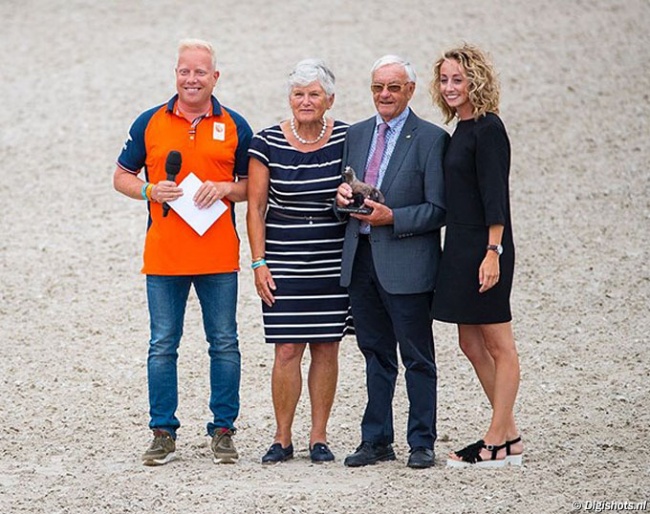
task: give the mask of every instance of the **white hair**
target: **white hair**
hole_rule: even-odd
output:
[[[415,70],[412,64],[408,61],[396,55],[389,54],[379,58],[374,64],[371,70],[371,76],[373,76],[376,70],[384,66],[393,64],[397,64],[401,65],[404,69],[410,81],[415,83],[417,78]]]
[[[212,44],[207,41],[199,39],[193,38],[187,38],[181,40],[178,45],[177,57],[179,57],[182,52],[189,49],[202,49],[207,51],[210,53],[213,69],[217,70],[216,65],[217,67],[216,53]]]
[[[315,81],[319,83],[328,96],[334,95],[335,91],[335,76],[322,60],[313,58],[309,58],[301,61],[296,64],[293,70],[289,75],[288,82],[288,86],[289,94],[295,86],[303,87]]]

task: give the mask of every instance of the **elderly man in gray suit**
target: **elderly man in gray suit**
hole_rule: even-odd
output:
[[[354,467],[395,459],[392,403],[398,370],[397,348],[405,367],[405,378],[409,403],[407,438],[410,449],[407,465],[412,468],[427,468],[433,466],[435,459],[437,377],[430,310],[441,248],[440,230],[445,220],[443,158],[450,137],[444,130],[417,117],[408,105],[415,89],[416,76],[411,64],[397,56],[388,55],[379,59],[372,68],[371,89],[377,112],[374,117],[350,126],[346,136],[343,165],[352,167],[364,182],[376,185],[385,197],[384,204],[366,198],[365,205],[373,209],[369,215],[342,213],[352,204],[353,194],[349,183],[342,183],[338,188],[335,209],[340,217],[349,216],[343,250],[341,284],[348,288],[358,343],[366,362],[367,403],[361,425],[361,446],[345,459],[344,465]]]

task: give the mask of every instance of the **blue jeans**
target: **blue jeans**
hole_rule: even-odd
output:
[[[175,439],[180,423],[175,414],[178,406],[178,390],[177,369],[178,349],[183,331],[184,314],[191,285],[193,284],[201,306],[204,329],[209,346],[210,368],[210,408],[214,419],[207,424],[208,435],[213,435],[217,428],[234,429],[234,424],[239,412],[239,392],[241,369],[241,360],[238,344],[236,314],[238,279],[236,273],[183,276],[147,275],[146,279],[151,335],[147,365],[150,412],[149,428],[167,430]]]

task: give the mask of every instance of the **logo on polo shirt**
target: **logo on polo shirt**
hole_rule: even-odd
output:
[[[225,123],[215,122],[213,124],[213,140],[222,141],[226,140],[225,139]]]

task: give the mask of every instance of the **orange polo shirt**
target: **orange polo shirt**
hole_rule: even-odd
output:
[[[165,162],[170,151],[175,150],[182,154],[182,167],[174,182],[179,183],[192,171],[201,181],[233,181],[247,178],[248,159],[247,150],[253,133],[245,119],[232,110],[220,105],[216,98],[212,96],[212,113],[192,123],[177,113],[175,108],[177,95],[168,102],[142,113],[131,126],[128,138],[117,161],[118,166],[136,175],[144,168],[145,180],[154,184],[166,179]],[[167,217],[163,217],[162,203],[148,202],[149,216],[145,241],[142,273],[154,275],[191,275],[234,272],[239,270],[239,237],[236,230],[234,205],[224,198],[227,210],[201,237],[171,208]]]

